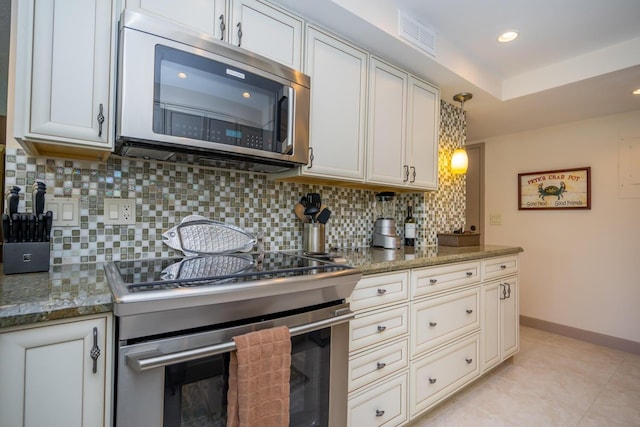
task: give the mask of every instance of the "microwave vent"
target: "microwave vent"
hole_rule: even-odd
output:
[[[399,10],[399,34],[400,36],[435,58],[436,55],[436,35],[434,31],[423,24],[404,13]]]
[[[156,149],[152,149],[143,147],[131,146],[127,145],[123,146],[120,154],[127,157],[133,157],[137,158],[150,159],[162,161],[171,161],[175,157],[175,153],[169,151],[165,151]]]

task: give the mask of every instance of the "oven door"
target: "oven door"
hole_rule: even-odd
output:
[[[157,340],[121,345],[119,349],[116,385],[116,426],[226,426],[226,418],[229,356],[234,347],[231,337],[256,330],[283,325],[290,327],[292,346],[290,388],[290,426],[344,426],[346,421],[348,344],[348,322],[353,316],[346,303],[313,311],[251,324]]]

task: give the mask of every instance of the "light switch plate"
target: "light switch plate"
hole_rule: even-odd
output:
[[[502,224],[502,220],[501,215],[500,213],[494,213],[490,214],[490,225],[500,225]]]
[[[136,225],[136,208],[135,199],[109,198],[104,198],[104,217],[103,221],[105,225]]]
[[[79,198],[69,197],[54,197],[45,199],[45,207],[44,211],[53,211],[53,219],[52,226],[57,227],[62,227],[71,226],[78,227],[80,223],[79,216],[80,218]]]

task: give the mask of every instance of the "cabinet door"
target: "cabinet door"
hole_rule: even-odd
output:
[[[157,15],[165,19],[169,19],[191,28],[198,30],[213,36],[218,39],[222,40],[226,39],[225,29],[222,25],[227,23],[226,8],[226,0],[184,0],[177,2],[174,0],[127,0],[126,7],[130,9],[137,9],[143,12]]]
[[[100,426],[108,424],[108,398],[106,375],[110,370],[107,364],[107,317],[98,318],[4,333],[0,334],[0,400],[0,425],[13,426]],[[97,372],[93,373],[93,361],[89,355],[94,343],[94,327],[97,332],[97,342],[101,354],[97,360]]]
[[[263,56],[270,58],[295,69],[302,70],[302,20],[281,10],[256,0],[232,0],[231,16],[229,22],[231,26],[229,30],[231,43]]]
[[[437,190],[438,182],[438,143],[439,121],[439,101],[438,90],[427,83],[412,77],[409,80],[408,128],[407,143],[409,152],[407,160],[410,170],[409,185],[421,189]]]
[[[507,295],[501,302],[501,329],[502,357],[503,360],[518,351],[519,347],[519,326],[518,281],[517,277],[511,277],[501,281],[502,285],[506,287]]]
[[[15,95],[25,102],[23,122],[20,126],[26,138],[59,141],[102,148],[112,149],[111,88],[112,67],[111,44],[115,29],[112,23],[112,1],[106,0],[32,1],[19,2],[19,25],[26,25],[26,39],[18,35],[18,43],[21,47],[26,64],[18,66],[16,78],[17,87],[25,88],[25,93]],[[104,120],[101,124],[98,118],[101,114]]]
[[[360,181],[364,180],[364,156],[366,104],[367,56],[365,52],[310,26],[307,33],[305,72],[311,77],[310,146],[312,150],[312,157],[308,166],[302,168],[302,174]]]
[[[407,79],[408,75],[400,70],[373,57],[370,64],[369,101],[368,140],[367,155],[367,181],[373,183],[400,185],[404,186],[408,180],[408,166],[405,162],[405,130]]]
[[[496,281],[482,286],[482,303],[481,307],[482,317],[481,332],[482,330],[481,351],[482,361],[481,359],[482,371],[489,369],[501,361],[500,325],[501,313],[501,302],[503,285]]]

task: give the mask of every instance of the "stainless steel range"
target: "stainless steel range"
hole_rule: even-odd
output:
[[[114,311],[117,321],[117,348],[115,420],[117,426],[226,426],[226,399],[229,354],[235,348],[231,337],[255,330],[284,325],[289,327],[292,337],[292,348],[290,420],[292,426],[343,426],[346,422],[348,343],[348,322],[353,316],[345,300],[350,295],[361,276],[360,270],[345,265],[288,252],[247,253],[111,262],[104,267],[114,296]]]

